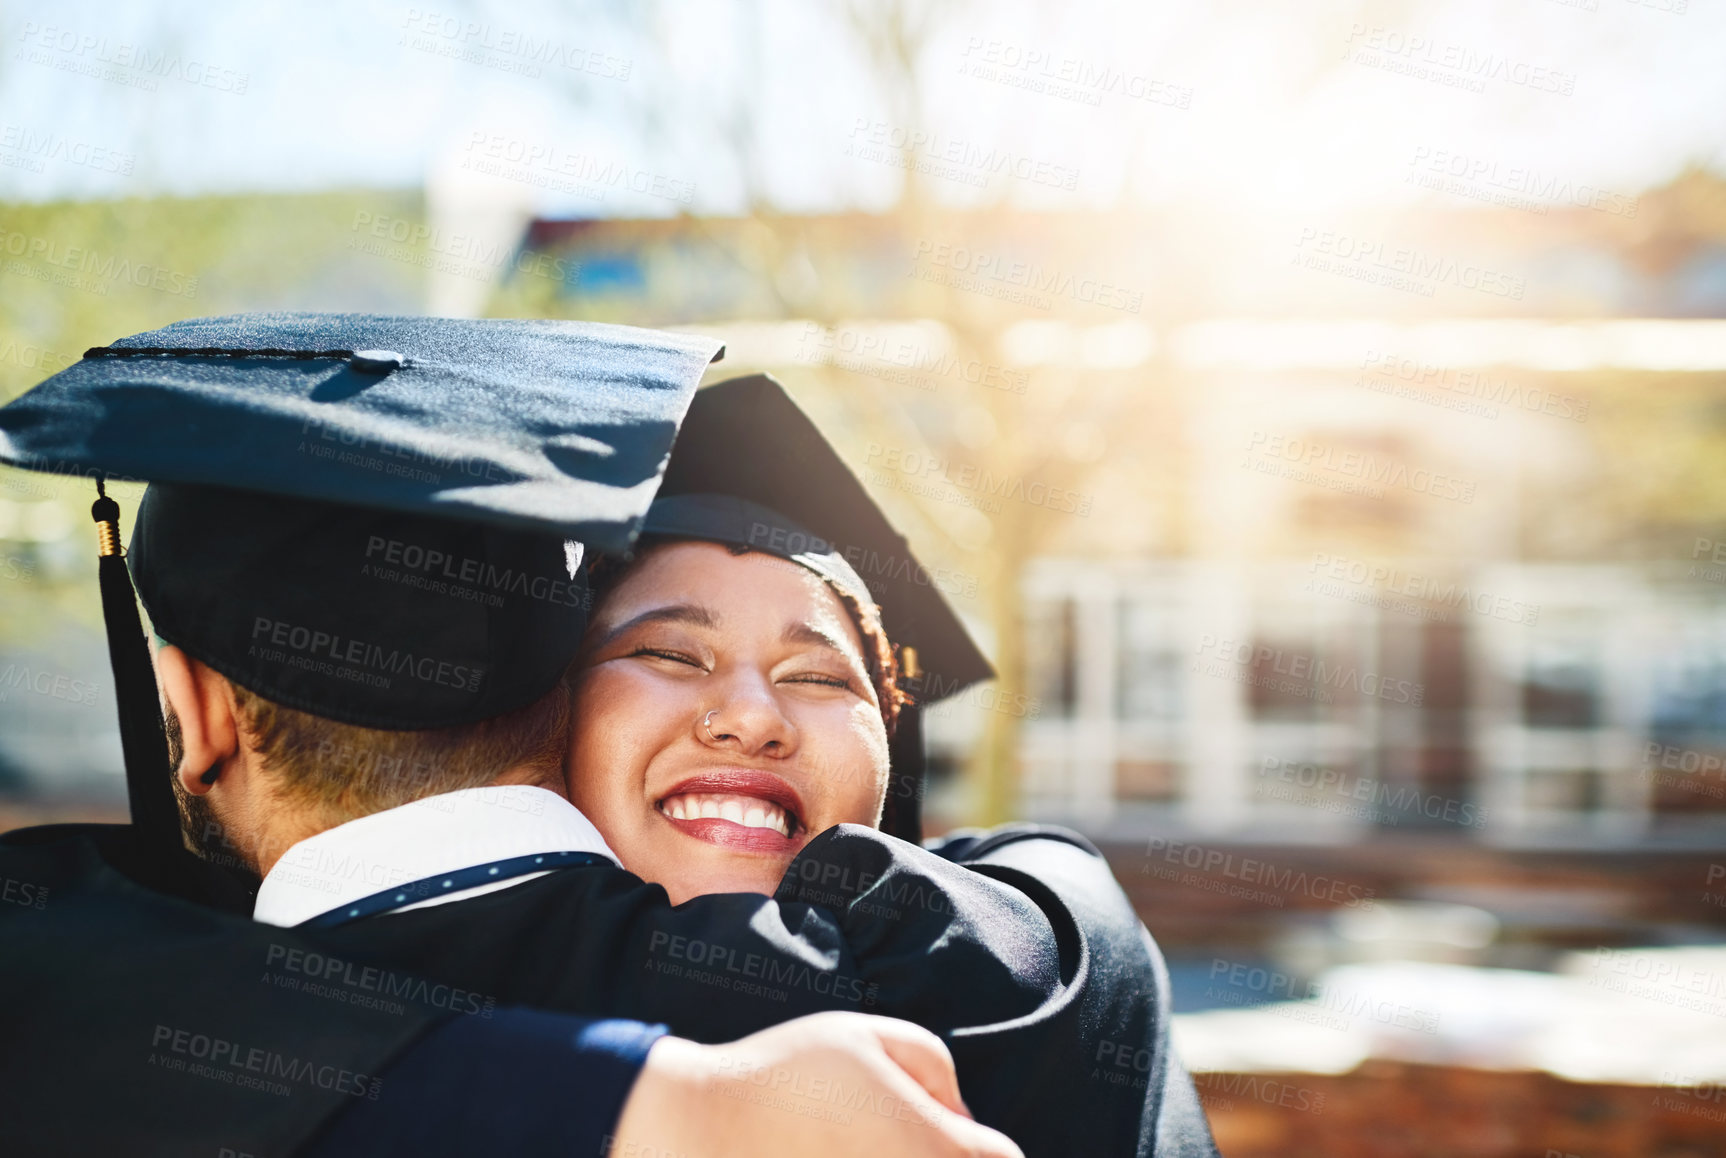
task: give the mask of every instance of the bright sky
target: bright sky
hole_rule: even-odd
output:
[[[0,196],[9,199],[418,185],[437,167],[527,154],[544,183],[516,182],[539,211],[593,215],[735,211],[743,205],[748,167],[778,204],[805,211],[891,203],[902,175],[874,151],[909,130],[927,133],[931,160],[956,157],[960,178],[933,182],[943,196],[1076,208],[1178,200],[1271,211],[1404,202],[1424,195],[1407,181],[1414,161],[1491,171],[1502,188],[1512,170],[1630,195],[1694,162],[1726,169],[1726,6],[1715,0],[1200,0],[1179,4],[964,4],[944,18],[923,60],[926,117],[895,115],[877,87],[839,4],[788,0],[589,4],[216,3],[29,1],[9,5],[0,26]],[[630,175],[601,199],[572,175],[608,165]],[[990,176],[979,191],[962,178],[1004,154],[1026,177]]]

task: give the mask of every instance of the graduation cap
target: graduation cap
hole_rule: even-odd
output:
[[[154,676],[121,546],[118,506],[102,490],[104,477],[149,481],[131,546],[131,572],[158,635],[242,686],[285,706],[368,727],[410,730],[460,725],[525,706],[552,689],[576,649],[587,613],[582,550],[626,548],[656,493],[669,446],[702,372],[723,348],[710,338],[571,321],[466,320],[331,314],[251,314],[187,321],[87,351],[83,359],[0,409],[0,461],[24,468],[96,477],[101,582],[134,826],[147,843],[178,849],[179,827]]]
[[[837,586],[859,593],[879,605],[887,638],[898,647],[903,684],[914,702],[902,710],[891,746],[892,775],[882,830],[911,841],[921,841],[920,807],[926,760],[919,709],[994,676],[993,670],[926,569],[833,447],[777,381],[765,374],[727,380],[697,392],[675,442],[658,495],[642,527],[642,535],[698,539],[742,545],[800,563]]]

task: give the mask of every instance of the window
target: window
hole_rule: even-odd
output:
[[[1145,597],[1128,597],[1120,606],[1116,713],[1122,721],[1174,721],[1182,714],[1182,669],[1174,607]]]
[[[1521,692],[1523,716],[1528,727],[1543,729],[1586,729],[1600,725],[1598,655],[1595,640],[1576,625],[1568,629],[1542,630],[1530,639]]]
[[[1071,718],[1074,714],[1076,695],[1075,649],[1076,643],[1076,610],[1071,599],[1053,598],[1032,601],[1026,605],[1025,616],[1026,669],[1031,695],[1042,706],[1043,714],[1057,718]]]

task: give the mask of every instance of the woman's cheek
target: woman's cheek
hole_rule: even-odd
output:
[[[878,709],[865,702],[851,706],[840,718],[828,718],[819,732],[806,733],[806,741],[813,739],[821,745],[819,756],[806,750],[805,756],[816,756],[811,765],[817,768],[836,770],[825,792],[830,805],[828,824],[849,823],[877,826],[888,785],[890,759],[888,742]]]
[[[872,769],[873,775],[865,778],[870,782],[867,800],[872,820],[877,816],[890,782],[890,745],[878,706],[863,704],[857,712],[856,729],[859,736],[859,748],[860,766]]]
[[[644,791],[645,739],[640,724],[643,714],[636,710],[639,702],[618,679],[595,672],[578,686],[575,704],[576,733],[573,740],[569,787],[572,800],[603,830],[621,821],[625,805]]]

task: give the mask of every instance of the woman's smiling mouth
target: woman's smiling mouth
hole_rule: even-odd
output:
[[[791,823],[786,812],[778,805],[749,796],[705,793],[683,793],[663,799],[658,807],[666,816],[675,820],[722,819],[748,828],[769,829],[788,838],[791,834]]]
[[[800,818],[802,804],[794,788],[779,776],[752,768],[711,769],[681,781],[656,803],[656,810],[674,827],[692,837],[739,850],[778,854],[793,853],[807,834]]]

